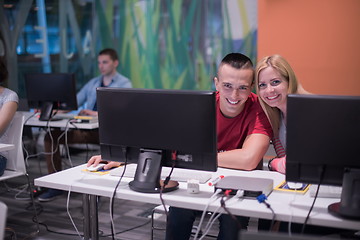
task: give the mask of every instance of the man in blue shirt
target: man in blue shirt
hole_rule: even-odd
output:
[[[96,87],[110,87],[131,88],[132,86],[131,82],[125,77],[117,72],[116,69],[119,63],[116,51],[112,49],[104,49],[99,53],[98,58],[98,67],[101,73],[101,75],[92,79],[81,89],[77,95],[77,100],[78,104],[82,110],[79,113],[79,115],[84,115],[97,116],[96,99]]]
[[[79,115],[90,116],[98,116],[96,100],[96,88],[101,87],[110,87],[131,88],[132,85],[129,79],[118,73],[116,69],[119,64],[118,55],[114,49],[107,48],[99,52],[98,57],[98,67],[101,75],[92,79],[87,83],[83,87],[77,94],[77,100],[79,108]],[[58,148],[57,139],[62,135],[64,135],[62,130],[52,130],[50,135],[48,132],[45,137],[45,152],[49,153],[53,152],[55,153],[46,155],[48,173],[53,173],[61,170],[61,157]],[[67,143],[88,143],[99,144],[99,136],[98,129],[93,130],[76,130],[68,131],[67,136]],[[53,189],[49,189],[49,190],[41,194],[38,198],[39,201],[50,201],[63,192],[61,191]],[[59,138],[59,144],[64,144],[64,137]]]

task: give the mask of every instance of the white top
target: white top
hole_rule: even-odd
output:
[[[9,89],[5,88],[4,89],[2,93],[0,93],[0,109],[2,108],[5,103],[10,102],[14,102],[18,103],[18,95],[13,91]],[[9,127],[11,123],[10,123],[8,127],[0,137],[0,143],[8,143],[8,138],[7,134]]]
[[[286,150],[286,127],[285,123],[282,112],[281,114],[280,122],[279,133],[279,139],[284,149]]]

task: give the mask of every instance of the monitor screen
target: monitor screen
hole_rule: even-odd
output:
[[[211,171],[217,171],[217,145],[216,122],[215,92],[209,91],[171,90],[137,89],[109,88],[97,88],[97,103],[99,115],[99,133],[102,159],[107,160],[125,162],[125,155],[128,162],[137,162],[138,166],[134,181],[136,181],[139,167],[152,170],[143,173],[149,177],[143,176],[139,188],[129,185],[136,191],[151,192],[158,187],[161,166],[173,166],[183,168]],[[152,181],[158,186],[141,189],[141,185]],[[151,174],[154,174],[153,179],[149,179]]]
[[[349,176],[355,176],[360,174],[359,147],[360,145],[360,96],[341,96],[319,95],[289,95],[287,101],[287,119],[286,178],[288,181],[343,186],[342,199],[348,190],[349,184],[344,184],[344,180]],[[352,184],[353,188],[360,192],[360,175],[356,185]],[[360,217],[360,206],[358,212]]]
[[[53,110],[77,110],[76,87],[75,77],[74,74],[66,73],[32,73],[25,75],[25,84],[27,96],[28,103],[30,108],[41,109],[40,120],[47,121],[52,119]]]

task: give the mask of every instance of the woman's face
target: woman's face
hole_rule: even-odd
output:
[[[259,76],[259,91],[258,93],[262,100],[270,106],[279,108],[283,113],[286,109],[287,94],[289,85],[287,80],[281,76],[279,72],[275,69],[271,67],[268,67],[260,71]]]

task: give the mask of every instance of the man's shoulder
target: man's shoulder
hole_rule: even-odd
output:
[[[250,102],[255,103],[255,102],[258,103],[258,97],[255,93],[251,92],[248,98],[250,101]]]
[[[128,78],[118,72],[116,72],[114,76],[114,80],[130,81]]]
[[[118,85],[120,85],[121,88],[123,84],[124,85],[130,84],[131,86],[131,81],[126,77],[117,72],[116,73],[114,76],[113,80],[113,84]]]
[[[94,84],[96,82],[100,81],[102,79],[102,75],[99,75],[95,77],[90,79],[87,84]]]

